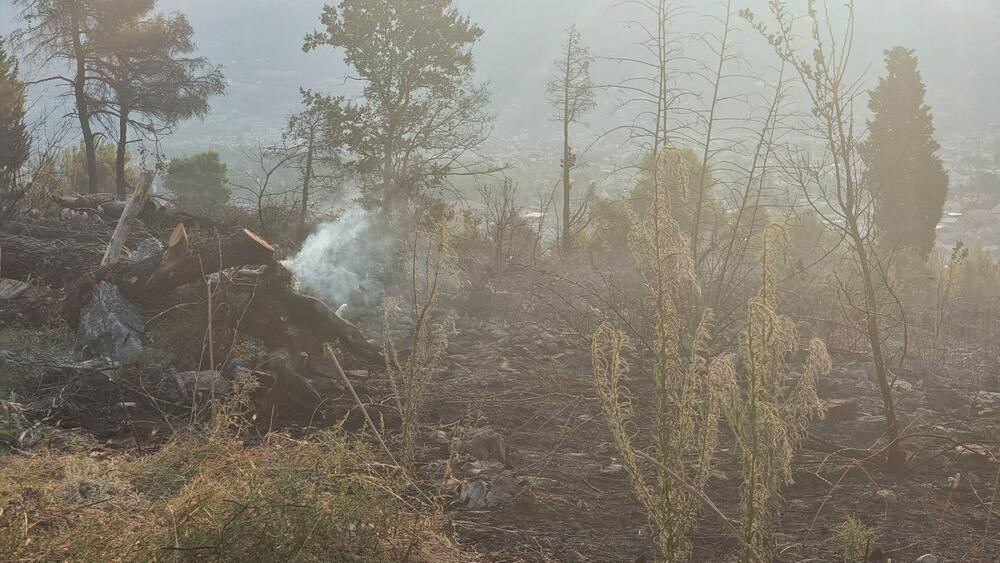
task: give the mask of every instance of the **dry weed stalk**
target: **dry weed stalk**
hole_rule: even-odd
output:
[[[408,468],[414,460],[414,438],[428,383],[434,373],[445,363],[449,334],[454,330],[451,319],[435,322],[441,293],[447,277],[453,273],[454,261],[448,242],[448,224],[442,219],[425,230],[418,228],[409,243],[408,254],[410,317],[411,325],[410,354],[402,361],[392,337],[391,321],[400,308],[399,300],[386,297],[383,312],[383,337],[387,372],[402,426],[403,462]]]
[[[740,351],[746,374],[737,374],[732,354],[715,362],[731,387],[731,397],[725,412],[742,454],[742,474],[741,507],[743,544],[755,548],[743,554],[743,561],[770,560],[775,554],[773,526],[778,516],[779,489],[792,480],[791,461],[796,448],[804,437],[811,419],[823,416],[824,410],[816,392],[816,378],[827,374],[831,368],[831,361],[823,341],[812,339],[803,372],[791,385],[786,384],[785,359],[799,348],[794,322],[790,318],[779,314],[775,270],[776,256],[787,248],[787,238],[783,227],[772,225],[766,230],[761,272],[762,278],[759,293],[748,301],[747,324],[742,334]]]
[[[690,356],[682,356],[682,340],[686,324],[676,308],[678,300],[699,292],[690,253],[690,245],[670,211],[670,193],[681,191],[687,186],[689,173],[685,159],[679,151],[666,148],[657,155],[653,168],[652,206],[640,217],[633,217],[630,246],[647,290],[655,302],[654,380],[656,396],[652,454],[639,450],[633,439],[636,433],[631,395],[626,386],[629,366],[622,355],[627,345],[627,335],[606,323],[594,335],[592,352],[597,392],[615,444],[641,504],[657,528],[663,557],[670,561],[684,560],[691,554],[688,536],[710,474],[712,458],[717,445],[718,427],[725,390],[723,374],[716,362],[709,368],[705,357],[711,319],[710,312],[704,314],[689,344]],[[655,468],[655,482],[648,479],[640,463],[648,454]],[[697,457],[697,464],[686,461],[690,456]]]

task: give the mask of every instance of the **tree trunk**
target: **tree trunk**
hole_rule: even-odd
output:
[[[882,345],[877,298],[868,253],[856,222],[851,222],[852,237],[862,273],[865,295],[865,309],[867,332],[877,379],[883,403],[883,409],[886,420],[886,437],[889,442],[886,449],[886,459],[885,470],[887,474],[899,475],[905,470],[906,456],[899,443],[899,430],[886,361]]]
[[[61,287],[78,279],[87,272],[95,268],[100,261],[104,250],[104,245],[92,244],[70,243],[60,240],[46,240],[0,232],[0,269],[4,277],[18,280],[39,282],[57,287]]]
[[[88,102],[86,94],[86,56],[82,42],[82,34],[79,7],[75,2],[70,12],[73,28],[73,37],[72,41],[76,66],[76,73],[73,85],[75,101],[86,153],[88,177],[88,193],[98,193],[98,176],[95,139],[90,123],[90,115]]]
[[[153,176],[151,172],[144,172],[140,181],[140,185],[126,204],[120,216],[101,262],[101,266],[105,267],[115,263],[119,260],[130,230],[134,222],[138,220],[138,216],[144,209],[149,197]]]
[[[305,236],[305,225],[307,216],[310,187],[313,171],[313,163],[314,127],[310,126],[306,159],[306,164],[303,181],[301,205],[299,217],[298,232],[300,240],[304,240]]]
[[[117,147],[115,170],[116,178],[116,195],[118,199],[123,200],[128,196],[125,176],[126,170],[126,163],[128,135],[128,121],[129,109],[123,103],[120,109],[119,128]]]
[[[129,297],[141,300],[162,295],[165,291],[202,280],[205,276],[231,267],[253,264],[274,264],[273,249],[268,243],[247,229],[220,238],[210,240],[194,245],[190,243],[183,225],[178,225],[170,237],[168,248],[162,252],[136,262],[117,263],[102,267],[91,273],[82,276],[78,273],[79,282],[68,288],[64,298],[63,315],[72,324],[78,320],[79,311],[86,298],[100,282],[107,282],[117,286]]]

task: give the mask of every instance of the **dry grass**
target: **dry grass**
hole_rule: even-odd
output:
[[[397,471],[380,463],[373,450],[337,431],[326,431],[304,440],[276,434],[251,447],[241,442],[228,424],[220,423],[211,428],[177,436],[156,454],[135,458],[124,455],[103,461],[81,453],[45,452],[27,455],[7,455],[0,463],[0,552],[10,561],[182,561],[210,559],[224,561],[313,561],[458,560],[453,546],[401,496],[404,488]],[[215,415],[224,419],[240,409],[224,405]]]

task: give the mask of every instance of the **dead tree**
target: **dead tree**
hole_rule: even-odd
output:
[[[562,249],[567,254],[572,250],[571,171],[576,165],[577,156],[570,144],[570,126],[578,122],[582,115],[596,106],[595,96],[590,74],[590,67],[593,57],[589,49],[581,43],[581,36],[576,26],[572,25],[567,31],[561,58],[556,61],[556,75],[548,86],[551,104],[558,112],[558,119],[563,129],[562,172],[563,199],[562,220]]]

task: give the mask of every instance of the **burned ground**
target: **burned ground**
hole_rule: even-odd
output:
[[[456,321],[445,365],[434,374],[420,426],[413,484],[405,492],[418,504],[431,494],[445,511],[442,526],[468,561],[643,561],[657,558],[656,536],[634,498],[595,395],[587,329],[593,320],[551,296],[555,288],[566,298],[581,288],[561,287],[566,278],[546,274],[533,267],[494,282],[489,300],[459,295],[446,306]],[[820,381],[819,393],[829,409],[825,420],[817,421],[793,462],[794,482],[783,491],[777,540],[781,561],[841,560],[841,529],[851,516],[875,531],[870,551],[905,562],[931,552],[946,561],[990,561],[1000,557],[996,534],[997,446],[1000,441],[1000,393],[988,389],[989,371],[970,354],[955,353],[947,370],[896,369],[895,388],[905,427],[903,440],[910,456],[906,476],[891,479],[882,473],[883,418],[866,357],[835,350],[833,372]],[[260,386],[254,393],[253,429],[243,435],[244,444],[264,443],[269,432],[305,437],[325,428],[340,427],[378,448],[360,410],[329,360],[302,339],[268,339],[258,332],[246,334],[219,314],[213,336],[217,354],[227,355],[221,371],[205,370],[205,300],[192,299],[192,307],[165,308],[159,299],[143,303],[148,325],[146,350],[128,367],[78,359],[73,329],[56,318],[4,317],[4,384],[16,400],[15,431],[3,434],[14,456],[66,449],[77,437],[95,459],[152,454],[190,424],[211,415],[213,399],[227,395],[236,372],[252,373]],[[348,377],[391,449],[398,447],[399,419],[382,363],[355,340],[334,341]],[[740,463],[731,440],[723,441],[707,494],[730,519],[738,518]],[[733,561],[740,547],[711,512],[703,511],[692,537],[695,561]],[[647,426],[652,386],[639,354],[630,384],[637,397],[637,429]],[[268,292],[260,277],[242,278],[239,266],[225,272],[223,278]],[[36,285],[22,300],[58,300],[61,292]],[[365,328],[377,333],[377,310],[356,319]],[[218,302],[231,306],[220,289]],[[791,361],[790,374],[802,368]]]

